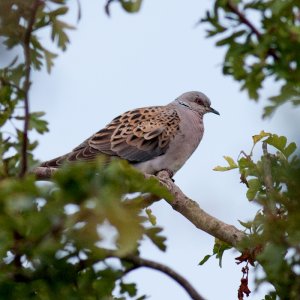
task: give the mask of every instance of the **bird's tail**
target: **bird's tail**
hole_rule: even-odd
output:
[[[72,153],[68,153],[68,154],[63,155],[47,161],[43,162],[40,166],[41,167],[45,167],[58,168],[62,166],[65,162],[69,161],[69,158]]]

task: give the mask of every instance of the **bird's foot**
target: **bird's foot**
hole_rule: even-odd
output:
[[[163,169],[159,171],[155,174],[156,176],[159,172],[163,171],[167,172],[168,175],[173,182],[175,182],[174,178],[173,180],[174,172],[169,169]]]

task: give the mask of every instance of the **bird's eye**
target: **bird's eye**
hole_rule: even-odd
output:
[[[198,98],[196,98],[195,102],[199,105],[204,106],[204,103],[202,99]]]
[[[190,108],[190,106],[186,103],[182,101],[179,101],[179,104],[184,106],[188,108]]]

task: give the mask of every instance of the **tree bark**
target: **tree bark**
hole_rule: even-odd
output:
[[[209,214],[200,208],[199,204],[185,195],[177,185],[171,179],[167,171],[160,171],[156,176],[162,185],[164,185],[174,197],[173,201],[168,201],[172,208],[178,212],[186,218],[199,229],[206,232],[211,235],[233,247],[237,248],[239,242],[246,237],[245,233],[237,229],[235,226],[227,224]],[[50,180],[52,176],[58,169],[46,167],[38,167],[32,171],[38,180]],[[160,200],[152,196],[145,199],[147,206],[154,202]],[[154,175],[145,175],[147,177]]]

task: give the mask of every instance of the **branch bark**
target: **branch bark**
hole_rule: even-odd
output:
[[[159,179],[167,188],[174,197],[173,201],[168,202],[172,207],[173,209],[177,211],[185,217],[199,229],[206,232],[211,235],[236,248],[239,242],[246,237],[246,234],[236,228],[232,225],[227,224],[216,218],[212,216],[200,208],[199,204],[195,201],[187,197],[176,184],[172,181],[167,172],[161,171],[156,175]]]
[[[174,196],[173,200],[168,202],[172,208],[184,216],[199,229],[206,232],[211,235],[236,248],[237,248],[239,242],[241,242],[247,235],[232,225],[227,224],[209,214],[200,208],[199,204],[185,195],[181,190],[172,180],[167,171],[160,171],[156,176],[159,180],[169,191]],[[32,171],[38,180],[50,180],[52,176],[57,170],[56,168],[42,167],[38,167]],[[150,205],[154,202],[160,199],[151,195],[146,197],[146,206]],[[154,175],[146,175],[146,177],[152,176]]]
[[[262,37],[262,33],[251,23],[251,21],[246,18],[246,17],[238,8],[232,1],[228,0],[227,5],[230,11],[238,16],[241,22],[242,23],[246,25],[256,36],[258,39],[258,40]],[[274,50],[275,49],[269,48],[268,50],[268,54],[271,56],[276,60],[280,59]]]
[[[27,159],[28,137],[29,119],[30,115],[29,106],[29,94],[30,86],[31,64],[31,53],[30,44],[31,36],[36,15],[38,8],[41,3],[41,0],[36,0],[33,4],[31,8],[31,14],[27,22],[28,22],[24,37],[23,44],[23,48],[25,60],[25,79],[23,87],[24,97],[24,124],[22,141],[21,156],[21,162],[20,177],[23,177],[27,170]]]
[[[153,269],[161,272],[165,274],[174,280],[180,285],[183,287],[193,300],[204,300],[204,299],[194,288],[186,279],[169,267],[167,266],[150,260],[135,256],[129,256],[121,259],[131,263],[135,266],[140,267],[145,267]],[[131,271],[137,268],[133,268]]]

